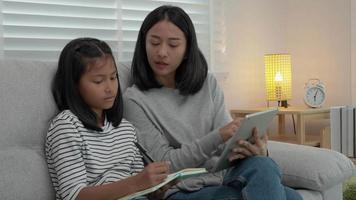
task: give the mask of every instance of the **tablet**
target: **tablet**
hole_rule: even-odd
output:
[[[266,134],[268,126],[276,115],[278,111],[278,109],[271,109],[263,111],[254,113],[246,115],[245,118],[241,121],[240,126],[234,135],[227,141],[223,151],[217,163],[213,169],[213,172],[219,171],[228,168],[230,165],[230,161],[229,163],[228,157],[232,149],[237,145],[236,141],[241,139],[250,141],[250,142],[254,143],[254,141],[252,141],[252,131],[255,126],[258,130],[259,136],[261,137],[265,134]]]

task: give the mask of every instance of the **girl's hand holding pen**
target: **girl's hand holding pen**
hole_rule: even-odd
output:
[[[142,177],[141,179],[144,184],[143,189],[154,186],[164,181],[167,177],[170,172],[170,161],[155,162],[152,157],[148,154],[146,149],[137,142],[134,142],[134,143],[141,153],[146,161],[147,164],[142,172],[137,175]],[[178,183],[178,181],[172,181],[149,195],[148,196],[149,199],[162,199],[166,191],[167,190],[174,185]]]
[[[145,167],[143,171],[137,174],[138,179],[139,177],[139,182],[137,182],[143,184],[141,185],[142,189],[145,189],[156,185],[164,181],[167,177],[169,173],[170,163],[171,162],[163,161],[161,162],[156,162],[150,163]]]
[[[163,199],[165,192],[174,185],[176,185],[178,182],[178,180],[174,180],[163,186],[157,190],[149,194],[148,197],[151,200],[156,200]],[[167,170],[165,175],[163,179],[160,179],[157,177],[156,181],[158,181],[152,184],[156,185],[161,182],[165,180],[169,173],[170,162],[168,161],[164,161],[162,162],[156,162],[148,164],[145,168],[146,171],[146,167],[148,171],[148,167],[155,165],[155,164],[160,165],[159,163],[164,164],[162,165],[166,164]],[[163,168],[163,166],[160,167]]]

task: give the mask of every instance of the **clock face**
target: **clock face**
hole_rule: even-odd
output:
[[[320,87],[315,86],[307,89],[306,92],[304,99],[306,104],[311,107],[315,108],[319,107],[324,103],[325,99],[325,94],[324,90]]]

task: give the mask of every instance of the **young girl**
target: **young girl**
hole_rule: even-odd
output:
[[[128,89],[124,95],[126,108],[125,115],[140,130],[138,136],[150,154],[157,160],[169,160],[173,171],[191,167],[204,167],[210,170],[215,166],[217,159],[221,152],[221,147],[235,132],[239,125],[238,121],[232,121],[228,111],[225,107],[223,93],[213,76],[209,74],[206,61],[197,44],[197,40],[193,24],[190,18],[181,8],[172,6],[161,6],[151,12],[145,19],[140,29],[132,63],[132,71],[134,86]],[[253,130],[256,143],[252,143],[243,140],[239,141],[240,146],[233,149],[230,156],[231,166],[227,171],[222,171],[184,180],[166,194],[166,198],[170,200],[193,199],[215,200],[219,199],[276,200],[301,200],[301,196],[293,189],[283,186],[281,182],[281,173],[276,163],[267,156],[267,138],[260,139],[257,130]]]
[[[53,81],[52,90],[55,101],[60,112],[51,122],[46,139],[45,149],[49,171],[56,194],[56,200],[63,199],[67,200],[82,199],[88,200],[93,199],[115,199],[142,190],[160,183],[166,178],[169,169],[168,162],[159,162],[150,164],[144,168],[142,157],[134,143],[137,141],[135,129],[130,122],[122,118],[123,112],[123,104],[119,85],[117,69],[110,47],[105,42],[92,38],[79,38],[68,43],[61,53],[58,64],[58,68]]]

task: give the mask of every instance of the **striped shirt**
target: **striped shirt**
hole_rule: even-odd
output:
[[[65,110],[58,114],[52,121],[49,128],[46,139],[45,150],[49,171],[54,188],[56,192],[56,199],[75,200],[81,189],[87,186],[95,186],[113,182],[124,179],[130,176],[134,175],[143,170],[143,166],[142,157],[134,143],[137,139],[135,129],[131,123],[124,119],[118,127],[114,127],[111,123],[105,121],[103,128],[102,126],[103,131],[96,131],[85,128],[80,120],[69,110]]]

